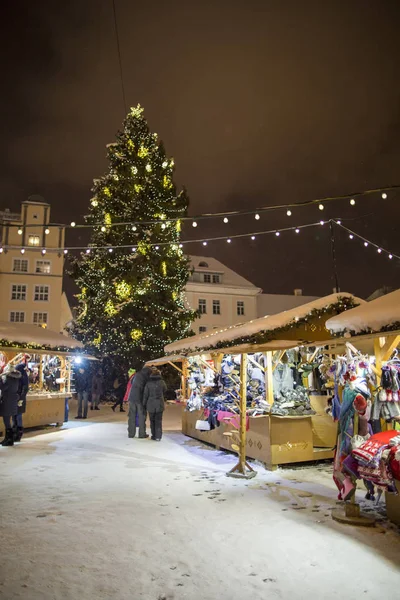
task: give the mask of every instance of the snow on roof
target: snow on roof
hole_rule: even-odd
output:
[[[367,332],[378,332],[397,323],[400,323],[400,289],[391,293],[366,303],[364,303],[360,306],[333,317],[327,321],[326,327],[334,333],[338,333],[347,331],[356,333]]]
[[[34,325],[24,324],[18,323],[0,322],[0,347],[1,345],[1,340],[6,340],[9,342],[18,343],[22,345],[27,344],[36,344],[40,346],[47,346],[53,348],[64,347],[72,349],[83,348],[83,343],[59,333]]]
[[[223,285],[239,287],[249,287],[257,289],[255,285],[213,257],[189,256],[190,262],[190,267],[195,269],[198,272],[211,272],[223,274]],[[204,263],[208,266],[201,265],[199,264]],[[189,279],[189,284],[192,283]]]
[[[245,323],[231,326],[220,330],[216,330],[183,339],[170,344],[165,347],[165,352],[169,353],[174,352],[178,353],[192,351],[203,348],[207,348],[221,342],[230,342],[238,338],[255,334],[262,331],[272,331],[295,322],[300,319],[305,317],[314,310],[322,310],[338,302],[343,298],[351,299],[357,304],[362,304],[366,302],[348,293],[332,294],[275,315],[267,316],[252,320]]]

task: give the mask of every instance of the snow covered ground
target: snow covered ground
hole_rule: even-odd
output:
[[[101,412],[91,412],[89,421],[72,421],[59,430],[43,430],[28,434],[16,448],[0,448],[1,565],[0,570],[0,598],[32,600],[162,600],[254,600],[270,598],[301,600],[312,598],[351,600],[395,597],[400,579],[400,537],[397,529],[382,518],[375,529],[351,528],[332,521],[331,511],[337,503],[329,465],[267,472],[257,464],[258,477],[248,482],[226,478],[225,473],[236,462],[233,456],[209,448],[178,433],[178,407],[169,407],[166,416],[166,434],[161,443],[127,438],[126,415],[112,413],[109,407],[102,407]]]

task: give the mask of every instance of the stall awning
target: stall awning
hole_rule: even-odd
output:
[[[185,358],[184,356],[180,355],[169,355],[171,356],[166,356],[162,357],[152,360],[146,362],[145,366],[161,366],[170,363],[182,362]]]
[[[400,289],[393,292],[340,314],[329,319],[326,323],[326,327],[335,333],[351,332],[356,334],[389,331],[391,327],[394,329],[399,329],[398,325],[400,322]]]
[[[25,348],[32,351],[36,350],[35,346],[42,347],[51,350],[63,349],[64,352],[69,350],[80,349],[84,348],[83,344],[77,340],[56,332],[35,325],[19,323],[0,322],[0,347],[5,349],[10,348]]]

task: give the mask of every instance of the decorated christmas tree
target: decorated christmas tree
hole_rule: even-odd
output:
[[[184,191],[178,194],[173,181],[174,160],[168,159],[156,133],[150,133],[142,108],[138,106],[130,110],[115,144],[108,145],[109,171],[100,179],[94,181],[90,212],[85,221],[92,226],[89,248],[73,263],[73,274],[79,289],[79,310],[74,333],[91,351],[111,358],[121,366],[136,366],[144,361],[162,355],[165,344],[189,334],[190,326],[197,314],[184,306],[184,292],[189,274],[189,262],[180,245],[181,218],[187,214],[188,199]]]

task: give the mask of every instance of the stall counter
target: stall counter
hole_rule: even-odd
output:
[[[27,395],[27,400],[26,411],[23,417],[23,425],[25,429],[47,425],[54,423],[58,425],[64,424],[65,412],[65,400],[72,394],[64,393],[41,393],[32,393]]]

